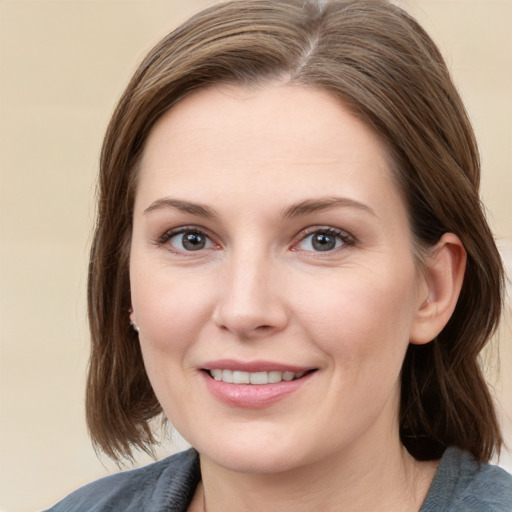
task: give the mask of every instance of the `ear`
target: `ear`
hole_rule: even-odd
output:
[[[446,233],[440,240],[428,253],[425,258],[425,268],[419,288],[418,306],[410,333],[410,343],[417,344],[425,344],[433,340],[442,330],[449,320],[455,309],[462,286],[467,259],[466,252],[459,238],[452,233]]]

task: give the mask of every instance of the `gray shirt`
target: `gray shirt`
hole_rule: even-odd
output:
[[[46,512],[186,512],[191,501],[200,478],[199,456],[195,450],[191,449],[145,467],[108,476],[79,489],[51,508]],[[468,454],[456,448],[448,448],[445,452],[420,512],[512,512],[512,476],[499,467],[484,463],[479,464]]]

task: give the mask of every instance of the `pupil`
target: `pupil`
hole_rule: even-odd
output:
[[[192,251],[199,250],[205,247],[205,237],[199,233],[190,232],[184,234],[182,243],[185,249]]]
[[[312,240],[312,244],[315,250],[322,251],[326,251],[331,250],[335,248],[336,241],[334,236],[324,233],[315,234]]]

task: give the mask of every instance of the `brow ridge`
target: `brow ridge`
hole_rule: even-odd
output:
[[[194,215],[209,218],[213,218],[217,217],[216,211],[206,206],[199,204],[177,199],[170,198],[162,198],[155,201],[143,211],[145,215],[151,212],[165,208],[170,208]]]
[[[347,197],[332,196],[330,197],[315,199],[310,199],[291,205],[284,210],[282,214],[283,218],[289,218],[301,216],[320,211],[337,207],[347,207],[356,208],[375,216],[375,212],[368,205]]]
[[[365,204],[350,198],[335,196],[322,198],[305,200],[287,207],[282,211],[282,218],[284,219],[302,216],[312,213],[337,207],[347,207],[356,208],[369,213],[375,216],[374,212],[369,206]],[[172,208],[187,213],[207,218],[214,218],[218,217],[217,213],[211,208],[197,203],[165,197],[157,200],[144,210],[145,215],[156,210],[167,208]]]

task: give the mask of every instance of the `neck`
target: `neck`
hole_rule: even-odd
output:
[[[202,504],[196,509],[211,512],[234,510],[246,512],[266,512],[273,510],[300,512],[308,512],[313,508],[327,512],[333,511],[358,512],[362,510],[404,512],[418,511],[425,497],[436,470],[437,464],[419,462],[412,458],[402,446],[397,437],[373,450],[367,449],[333,454],[327,458],[282,473],[260,474],[235,472],[219,466],[206,457],[201,456],[202,485],[198,489],[196,504]]]

